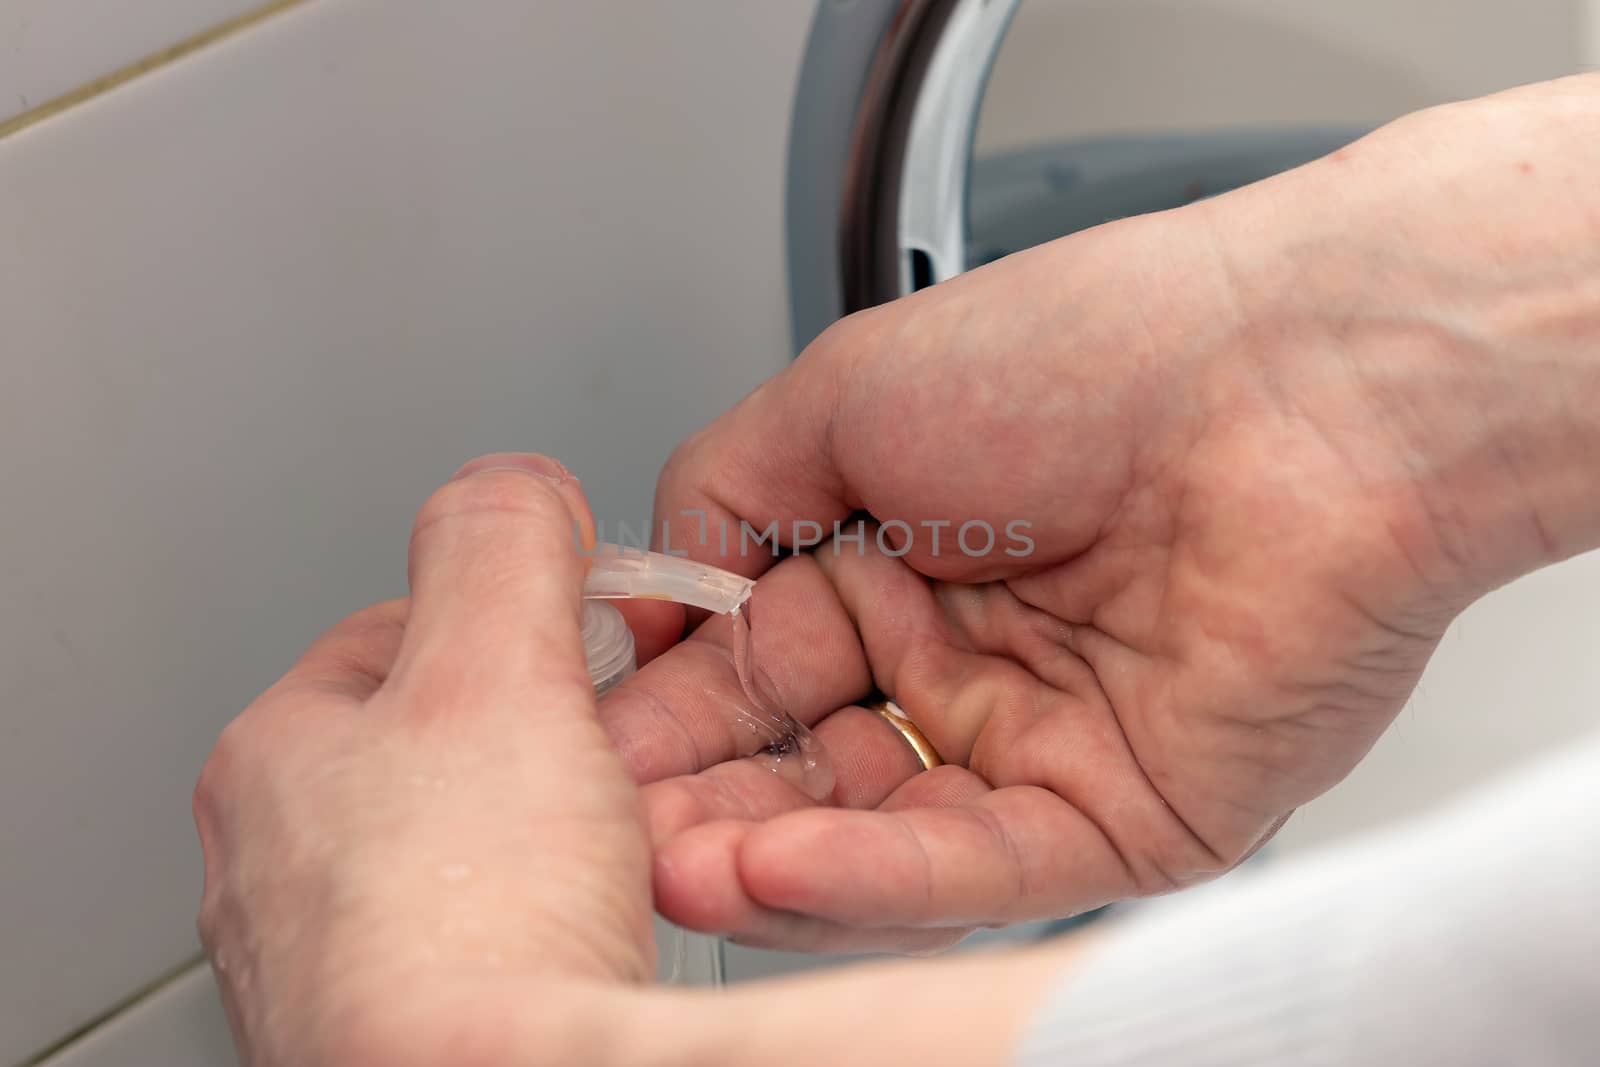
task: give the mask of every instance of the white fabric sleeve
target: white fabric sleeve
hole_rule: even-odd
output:
[[[1238,872],[1221,884],[1132,914],[1107,932],[1107,940],[1051,993],[1018,1052],[1018,1067],[1250,1067],[1285,1064],[1336,1067],[1410,1065],[1600,1065],[1600,740],[1599,735],[1437,813],[1260,873]]]

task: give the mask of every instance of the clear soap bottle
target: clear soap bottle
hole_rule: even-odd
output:
[[[606,601],[590,599],[583,604],[582,633],[590,675],[598,697],[635,672],[636,662],[633,636],[620,612]],[[717,937],[687,931],[656,916],[655,932],[658,949],[658,982],[675,985],[720,986],[724,983],[723,941]]]
[[[620,613],[605,600],[638,598],[668,600],[728,617],[733,625],[733,660],[746,700],[727,709],[735,754],[760,757],[765,765],[820,802],[832,792],[834,776],[826,754],[809,730],[756,693],[750,637],[750,601],[755,589],[754,580],[678,557],[602,544],[597,546],[584,587],[583,635],[591,676],[600,695],[632,675],[636,664],[633,637]],[[719,938],[688,932],[657,919],[657,940],[660,952],[659,980],[673,984],[718,986],[724,982],[723,943]]]

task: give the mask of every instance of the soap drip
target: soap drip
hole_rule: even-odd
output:
[[[815,800],[824,801],[834,789],[835,775],[825,749],[809,728],[796,721],[774,701],[764,698],[757,685],[757,674],[754,658],[751,600],[747,599],[729,613],[733,663],[741,688],[751,707],[738,709],[738,718],[745,729],[763,739],[765,744],[751,757],[769,765],[772,770]]]

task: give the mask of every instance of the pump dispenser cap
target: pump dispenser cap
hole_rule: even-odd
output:
[[[582,638],[591,679],[599,696],[632,673],[635,668],[635,645],[632,633],[621,613],[612,605],[597,601],[585,600],[582,614]]]
[[[750,598],[755,584],[753,580],[681,557],[603,543],[596,547],[583,592],[586,599],[652,599],[667,600],[721,614],[734,612]]]

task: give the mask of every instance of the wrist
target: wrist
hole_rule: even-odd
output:
[[[1393,498],[1396,528],[1422,574],[1457,607],[1509,579],[1600,544],[1600,198],[1589,179],[1600,158],[1600,78],[1578,78],[1411,116],[1327,160],[1206,206],[1214,230],[1228,233],[1228,259],[1254,302],[1245,313],[1270,365],[1308,405],[1349,405],[1334,416],[1333,432],[1355,425],[1367,437],[1353,449],[1376,495]]]
[[[292,1051],[282,1059],[267,1055],[251,1062],[319,1067],[380,1064],[384,1067],[509,1067],[530,1063],[606,1065],[635,1062],[622,1057],[625,1050],[639,1045],[634,1004],[646,996],[638,987],[528,977],[513,973],[482,973],[463,978],[430,973],[362,997],[337,999],[322,1005],[309,1027],[299,1026],[270,1047]]]

